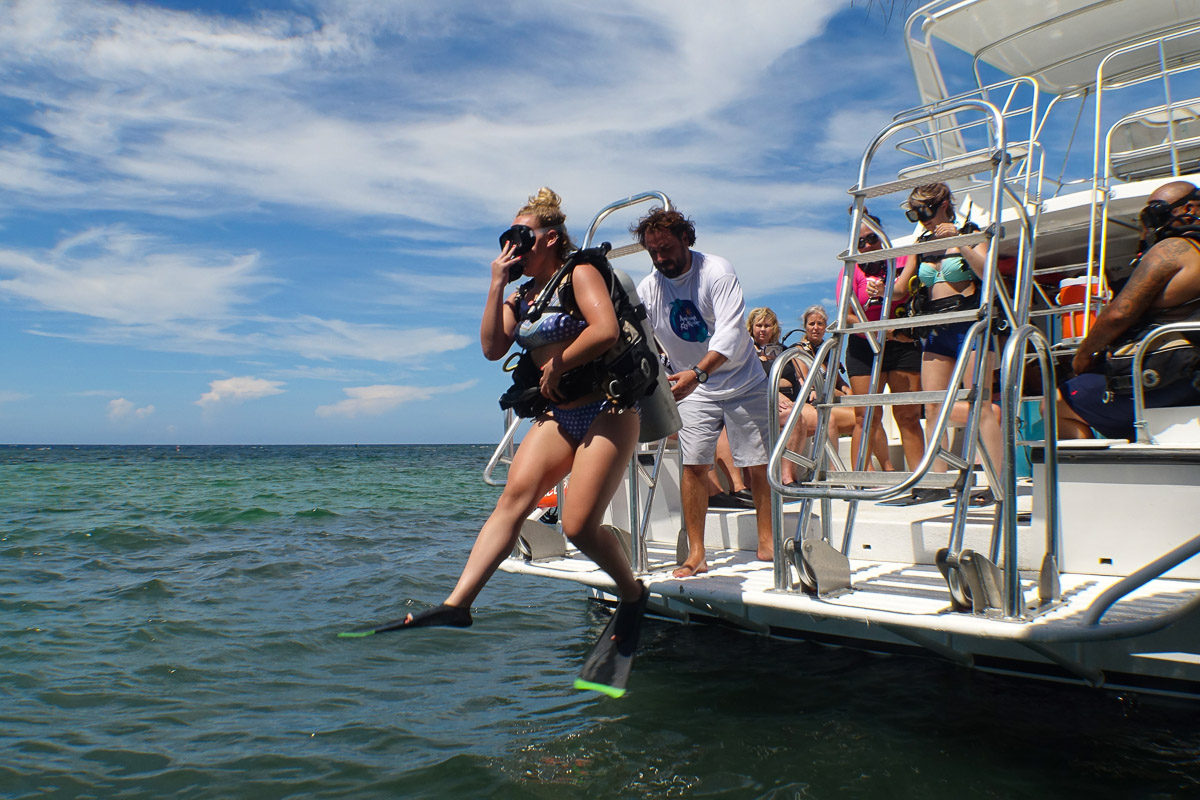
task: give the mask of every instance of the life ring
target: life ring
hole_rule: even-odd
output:
[[[542,509],[558,507],[558,496],[557,487],[553,488],[540,499],[537,504],[537,508]]]

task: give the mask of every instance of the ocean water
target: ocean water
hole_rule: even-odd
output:
[[[475,627],[339,640],[336,632],[394,618],[444,598],[498,492],[480,479],[491,446],[320,447],[0,447],[0,798],[662,798],[1167,798],[1200,796],[1200,733],[1196,707],[973,673],[941,662],[760,638],[713,627],[647,622],[629,693],[619,701],[571,689],[572,680],[605,619],[573,585],[498,573],[478,601]]]

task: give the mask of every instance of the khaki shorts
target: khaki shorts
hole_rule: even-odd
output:
[[[727,433],[736,467],[758,466],[767,463],[768,399],[769,382],[764,380],[742,394],[718,400],[694,392],[677,404],[683,424],[678,435],[684,465],[710,465],[714,463],[717,440],[723,427]]]

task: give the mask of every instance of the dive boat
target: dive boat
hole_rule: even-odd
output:
[[[870,142],[849,195],[853,206],[844,263],[889,260],[953,246],[990,242],[978,307],[900,320],[848,323],[866,317],[851,291],[844,291],[826,341],[812,360],[836,373],[847,335],[866,334],[877,349],[888,329],[972,322],[948,391],[842,397],[811,368],[799,396],[819,398],[816,441],[824,444],[832,410],[839,405],[883,406],[917,402],[939,410],[925,420],[927,442],[947,442],[901,473],[863,470],[865,453],[846,454],[827,445],[799,453],[786,448],[796,413],[773,440],[769,466],[775,539],[774,562],[757,561],[753,511],[709,509],[705,534],[710,572],[690,578],[672,578],[681,547],[680,460],[668,440],[642,445],[608,511],[607,522],[628,547],[632,565],[651,590],[650,613],[678,622],[715,622],[754,633],[892,652],[921,652],[972,668],[1113,689],[1188,696],[1200,695],[1200,415],[1200,408],[1145,409],[1140,356],[1133,365],[1136,440],[1058,441],[1053,415],[1041,416],[1043,399],[1053,402],[1057,376],[1138,248],[1137,214],[1154,188],[1174,179],[1200,183],[1200,0],[936,0],[911,14],[903,34],[923,105],[900,113]],[[913,187],[945,181],[980,230],[930,244],[905,235],[866,255],[856,249],[866,205],[895,212]],[[613,602],[609,577],[569,546],[543,507],[530,517],[505,571],[581,583],[597,600]],[[950,430],[953,405],[987,396],[988,370],[962,389],[971,346],[998,351],[1003,463],[993,464],[980,444],[980,413],[992,413],[988,403],[972,402],[965,425]],[[583,247],[612,213],[648,201],[670,206],[665,194],[650,192],[613,203],[592,220]],[[522,421],[512,419],[484,477],[493,484]],[[936,503],[896,504],[916,487],[953,489],[952,499]],[[776,390],[786,361],[809,358],[793,346],[776,360],[769,379]],[[786,458],[809,477],[785,486],[779,478]],[[987,485],[997,502],[979,509],[970,503],[972,490]],[[939,64],[949,52],[971,72],[947,75]],[[641,249],[627,244],[609,253],[615,259]],[[933,472],[936,458],[950,465],[946,473]]]

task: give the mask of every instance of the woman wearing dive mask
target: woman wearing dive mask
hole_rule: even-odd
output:
[[[911,392],[920,390],[921,346],[905,332],[895,331],[888,334],[883,348],[879,391],[886,385],[892,392]],[[882,305],[888,266],[886,260],[852,265],[851,289],[865,312],[866,321],[878,321],[883,315]],[[876,354],[864,334],[849,336],[844,362],[852,393],[859,395],[870,393],[872,373]],[[905,459],[911,470],[924,455],[924,435],[920,422],[921,409],[918,404],[893,406],[892,414],[900,433]],[[872,412],[866,470],[872,470],[871,455],[878,459],[880,470],[893,471],[886,435],[883,429],[883,410],[877,406]],[[892,318],[908,299],[909,280],[917,273],[914,260],[900,260],[897,266],[888,318]],[[877,231],[882,231],[882,222],[864,209],[864,219],[859,231],[858,252],[865,253],[882,249],[884,245]],[[851,447],[851,457],[857,459],[861,442],[866,409],[856,405]],[[847,320],[852,324],[860,321],[852,306]],[[838,277],[836,292],[839,300],[842,292],[842,276]]]
[[[979,301],[980,281],[987,260],[988,244],[982,243],[971,247],[952,247],[939,254],[935,252],[918,255],[917,277],[929,293],[928,314],[977,307]],[[964,321],[928,329],[922,339],[924,347],[921,369],[921,384],[924,391],[946,391],[971,322]],[[920,240],[949,238],[967,232],[967,225],[957,226],[953,195],[945,183],[936,183],[917,187],[910,193],[906,215],[911,221],[918,221],[926,229]],[[993,465],[999,470],[1003,453],[1003,440],[998,420],[991,409],[990,394],[991,380],[983,380],[985,408],[980,413],[980,437]],[[966,356],[971,359],[964,378],[964,387],[970,386],[975,369],[995,370],[994,357],[989,352],[982,361],[978,352],[974,351]],[[951,416],[951,422],[962,424],[966,421],[970,406],[965,402],[958,402]],[[939,403],[926,406],[926,420],[934,420],[940,409]],[[933,472],[946,472],[946,463],[940,459],[934,462]]]
[[[620,599],[615,639],[633,645],[648,593],[633,574],[617,538],[600,527],[602,517],[632,457],[640,430],[637,411],[613,409],[599,389],[567,403],[558,390],[562,373],[601,358],[618,339],[618,324],[607,284],[596,266],[582,261],[570,273],[575,305],[570,311],[553,302],[537,320],[524,319],[525,312],[564,263],[573,246],[566,231],[559,195],[544,187],[518,212],[511,228],[501,236],[502,252],[491,264],[491,280],[479,336],[485,357],[494,362],[504,357],[515,342],[525,348],[541,371],[540,392],[550,402],[549,411],[538,416],[522,441],[509,468],[503,493],[480,531],[457,584],[443,604],[407,618],[401,627],[449,626],[464,627],[473,624],[469,608],[501,562],[511,553],[523,524],[540,499],[570,473],[571,482],[562,505],[561,522],[564,535],[611,576]],[[530,280],[517,291],[504,296],[515,271]]]

